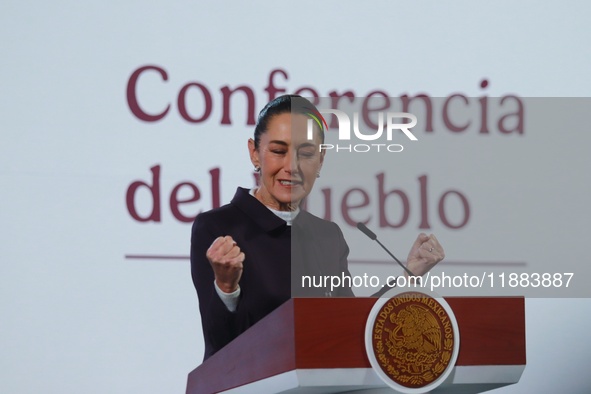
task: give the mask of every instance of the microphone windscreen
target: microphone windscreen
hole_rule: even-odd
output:
[[[375,240],[377,239],[377,235],[370,230],[366,225],[360,222],[357,223],[357,228],[370,238],[370,239]]]

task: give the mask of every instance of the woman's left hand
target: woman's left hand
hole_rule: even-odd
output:
[[[422,232],[417,238],[410,251],[407,260],[407,268],[416,276],[422,276],[430,270],[439,262],[444,259],[445,255],[443,248],[440,244],[436,237],[432,234],[428,236]]]

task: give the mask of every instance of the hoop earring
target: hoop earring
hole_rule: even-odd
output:
[[[260,166],[255,166],[254,168],[254,172],[259,173],[260,173]]]

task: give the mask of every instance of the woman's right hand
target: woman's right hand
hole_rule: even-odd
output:
[[[230,235],[216,238],[207,251],[206,256],[210,263],[214,272],[216,284],[224,293],[232,293],[238,289],[238,284],[242,274],[243,268],[243,263],[245,256]]]

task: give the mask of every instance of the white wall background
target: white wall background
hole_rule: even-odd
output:
[[[277,80],[289,90],[310,84],[322,93],[353,88],[360,96],[379,87],[395,95],[427,92],[435,98],[459,91],[480,96],[479,80],[486,78],[492,83],[485,93],[492,96],[515,93],[523,97],[587,97],[591,89],[589,7],[585,1],[557,2],[366,2],[348,5],[334,1],[285,4],[268,1],[202,3],[185,1],[21,2],[6,0],[0,7],[0,204],[0,393],[183,393],[188,372],[200,363],[203,351],[197,303],[186,260],[126,260],[128,254],[188,255],[190,225],[177,222],[166,207],[171,188],[185,179],[198,184],[203,196],[191,209],[210,209],[209,169],[222,168],[222,200],[227,203],[237,185],[252,185],[245,144],[252,131],[239,110],[233,110],[233,126],[220,126],[220,87],[247,84],[255,89],[258,109],[266,102],[265,88],[270,70],[281,67],[289,73],[289,81]],[[545,156],[519,158],[528,193],[536,192],[535,209],[490,221],[485,206],[501,209],[493,196],[474,197],[481,208],[471,227],[456,233],[434,228],[454,260],[486,259],[492,252],[497,259],[535,261],[541,256],[561,269],[563,264],[587,264],[588,197],[588,129],[556,131],[563,137],[541,136],[559,144]],[[586,374],[591,345],[587,337],[591,307],[588,299],[546,299],[527,299],[528,364],[520,384],[495,391],[501,393],[588,393],[591,385]],[[162,223],[138,223],[130,217],[125,204],[125,192],[132,181],[150,179],[150,166],[161,165]],[[171,101],[172,109],[163,121],[149,124],[134,118],[126,104],[125,89],[130,73],[148,63],[166,68],[170,79],[165,83],[152,73],[141,89],[142,106],[155,112]],[[176,95],[182,84],[198,80],[212,90],[214,110],[210,120],[197,126],[182,121],[176,109]],[[488,243],[476,229],[487,229],[489,224],[500,231]],[[410,226],[399,233],[405,246],[416,235],[417,229]],[[502,233],[511,226],[517,228],[524,247],[521,251],[513,233]],[[400,182],[412,181],[423,169],[416,169]],[[434,172],[437,164],[426,158],[424,166]],[[478,247],[464,240],[470,237],[480,240]],[[462,187],[478,189],[467,180]],[[513,247],[501,253],[506,242]],[[235,109],[245,107],[236,99]]]

